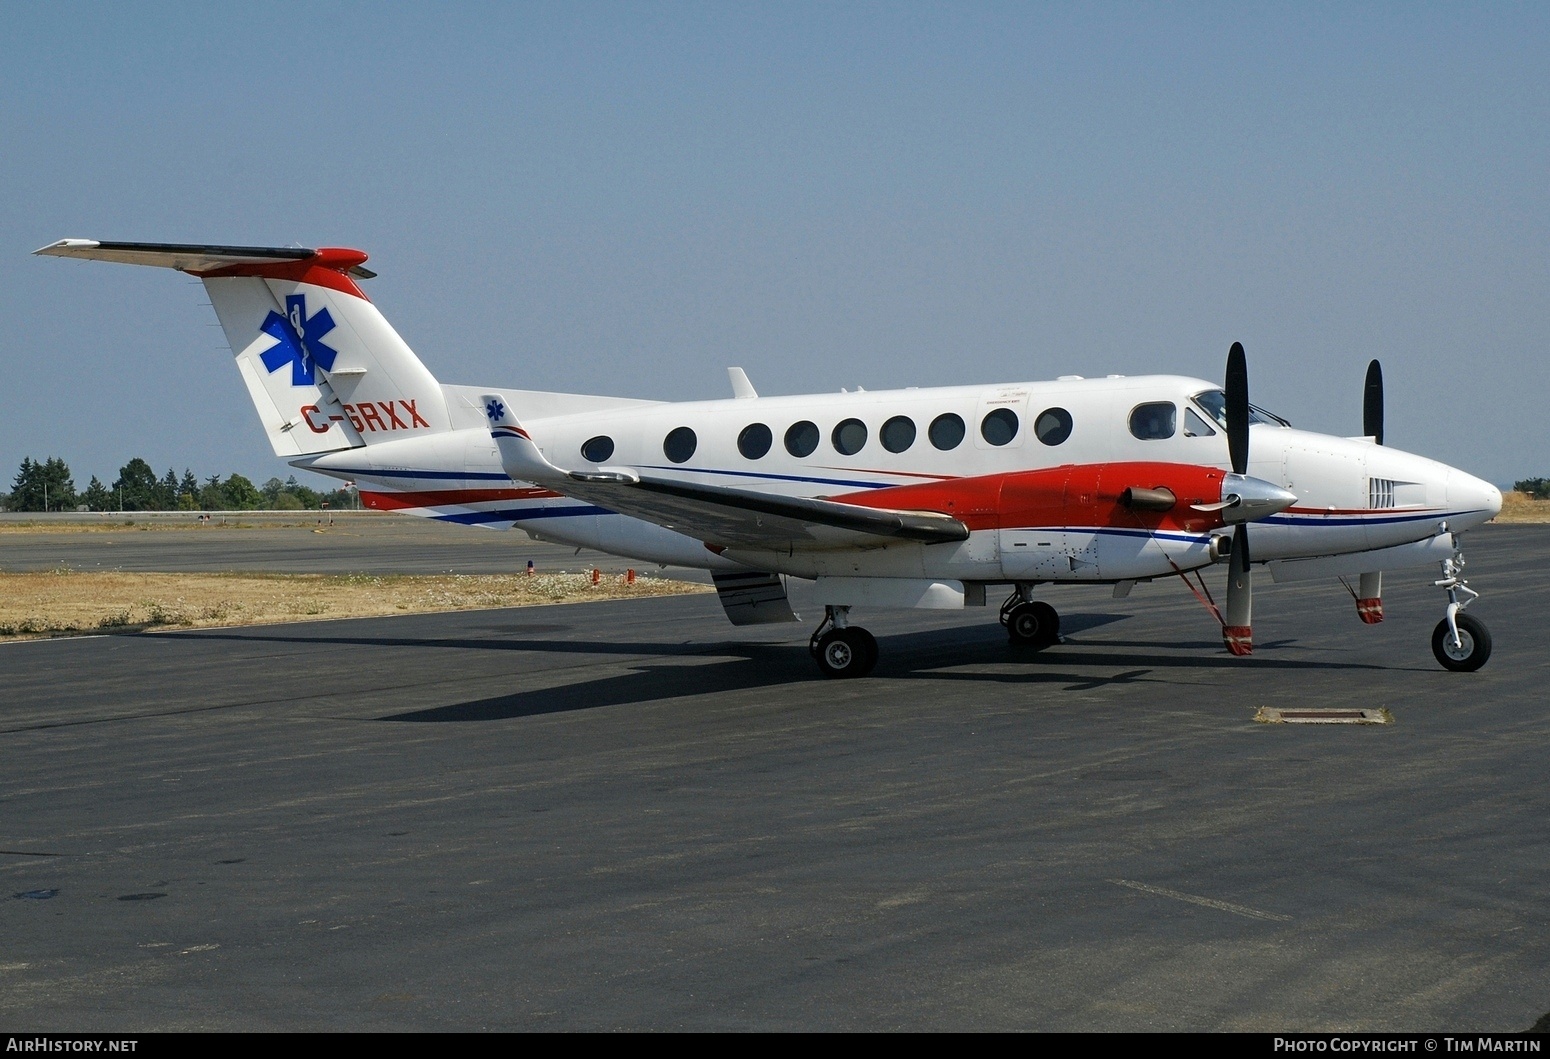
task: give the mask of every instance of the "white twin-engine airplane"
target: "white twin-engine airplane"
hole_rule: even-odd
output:
[[[784,577],[810,579],[826,613],[810,644],[825,677],[863,676],[876,664],[877,642],[849,619],[852,607],[981,607],[991,586],[1012,587],[999,615],[1013,643],[1037,649],[1058,642],[1059,617],[1035,592],[1050,582],[1106,584],[1122,598],[1136,582],[1179,575],[1217,616],[1230,653],[1251,653],[1252,566],[1268,566],[1275,581],[1354,576],[1357,613],[1367,624],[1382,621],[1381,571],[1440,564],[1448,606],[1431,639],[1436,659],[1449,670],[1475,671],[1492,650],[1486,626],[1462,610],[1478,595],[1463,581],[1459,534],[1499,513],[1502,494],[1489,483],[1438,462],[1383,446],[1381,370],[1372,361],[1366,383],[1363,438],[1342,438],[1302,431],[1249,404],[1242,346],[1230,349],[1225,385],[1175,376],[1124,377],[760,398],[741,368],[730,368],[733,399],[678,403],[440,384],[360,290],[367,254],[352,250],[123,243],[71,239],[35,253],[173,268],[202,279],[274,451],[293,466],[356,482],[364,505],[472,525],[523,529],[535,538],[710,572],[728,618],[736,625],[798,620],[788,604]],[[1224,607],[1218,611],[1198,571],[1224,559],[1231,565]]]

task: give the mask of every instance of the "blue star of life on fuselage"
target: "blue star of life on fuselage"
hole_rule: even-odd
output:
[[[290,295],[285,298],[287,316],[271,311],[261,326],[261,331],[275,339],[278,343],[261,354],[262,363],[271,374],[289,363],[291,367],[291,383],[295,386],[316,385],[316,368],[331,371],[338,352],[320,340],[336,327],[327,307],[322,308],[308,319],[304,295]]]

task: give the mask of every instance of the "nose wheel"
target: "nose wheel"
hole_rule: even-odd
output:
[[[1491,636],[1485,624],[1469,614],[1459,614],[1455,616],[1456,630],[1451,629],[1447,619],[1440,621],[1433,631],[1431,645],[1435,657],[1444,668],[1458,672],[1470,672],[1480,669],[1489,658],[1492,648]]]
[[[1462,611],[1480,595],[1469,587],[1461,575],[1465,562],[1461,550],[1456,550],[1453,556],[1442,563],[1443,578],[1433,583],[1447,591],[1448,601],[1445,617],[1434,629],[1431,640],[1432,650],[1438,662],[1446,669],[1457,672],[1473,672],[1484,666],[1492,653],[1492,638],[1484,623]]]
[[[826,616],[810,640],[810,650],[823,676],[832,679],[852,678],[865,676],[875,667],[879,652],[875,637],[863,628],[848,625],[848,606],[828,606]]]

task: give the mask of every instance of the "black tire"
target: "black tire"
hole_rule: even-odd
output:
[[[1457,672],[1472,672],[1481,668],[1489,659],[1492,649],[1491,635],[1485,625],[1477,619],[1467,614],[1457,614],[1455,618],[1462,646],[1457,648],[1453,646],[1451,631],[1446,620],[1439,622],[1432,635],[1432,650],[1438,662],[1446,669]]]
[[[1010,641],[1015,645],[1037,648],[1043,648],[1058,642],[1059,632],[1059,616],[1052,606],[1043,602],[1035,601],[1020,604],[1012,609],[1008,616],[1007,629]]]
[[[874,637],[864,629],[856,627],[848,627],[844,629],[831,630],[819,639],[815,655],[820,671],[824,677],[834,679],[862,677],[869,673],[875,664],[878,656],[878,648]]]

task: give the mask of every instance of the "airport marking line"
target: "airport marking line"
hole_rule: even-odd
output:
[[[1147,893],[1251,918],[1279,922],[1291,922],[1291,916],[1264,911],[1240,905],[1124,879],[1109,879],[1111,883]]]

